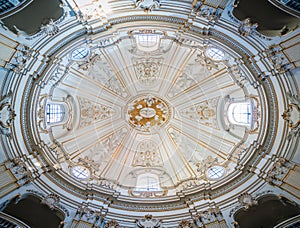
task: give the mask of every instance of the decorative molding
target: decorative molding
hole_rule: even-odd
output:
[[[146,12],[150,12],[154,9],[159,9],[161,5],[160,0],[135,0],[136,9],[137,8],[143,9]]]
[[[89,55],[87,59],[83,59],[82,61],[77,61],[78,67],[80,69],[84,71],[87,71],[88,70],[93,66],[100,60],[100,56],[97,54],[92,54],[90,55]]]
[[[25,68],[25,66],[31,56],[33,52],[34,51],[30,48],[24,45],[19,45],[17,48],[17,50],[14,55],[14,56],[11,60],[9,64],[11,65],[12,69],[15,73],[20,74]]]
[[[200,174],[200,175],[204,175],[209,168],[215,165],[219,165],[218,158],[214,158],[211,156],[209,156],[205,159],[204,159],[201,161],[197,163],[196,162],[197,170]]]
[[[248,36],[252,35],[256,33],[256,28],[257,30],[258,24],[256,23],[251,23],[251,22],[250,18],[246,18],[246,19],[240,22],[240,26],[238,27],[238,31],[240,35],[244,36]]]
[[[168,192],[168,190],[166,189],[162,191],[147,191],[133,190],[129,189],[131,190],[128,190],[128,194],[131,196],[141,198],[158,198],[162,197],[167,196]]]
[[[237,211],[242,210],[246,210],[253,206],[257,205],[258,203],[258,199],[266,195],[268,195],[274,191],[269,190],[258,193],[254,197],[248,193],[244,193],[239,196],[238,198],[238,202],[237,202],[235,207],[230,211],[229,216],[232,217]]]
[[[193,218],[195,223],[198,227],[210,227],[210,225],[217,223],[218,223],[224,220],[223,215],[219,208],[217,206],[215,207],[210,207],[206,210],[198,212],[197,213]]]
[[[244,88],[244,85],[247,83],[249,83],[249,81],[247,77],[245,75],[241,70],[239,66],[235,64],[236,65],[233,65],[229,67],[228,68],[228,73],[232,75],[237,85],[238,85],[242,88]]]
[[[41,204],[44,204],[47,205],[52,211],[56,206],[57,208],[60,201],[60,199],[58,195],[52,193],[48,195],[42,199]]]
[[[219,69],[219,63],[205,56],[204,52],[202,52],[198,54],[195,60],[195,61],[200,63],[201,65],[205,67],[209,70],[210,70],[210,71],[214,69],[217,70]]]
[[[86,98],[80,97],[78,97],[79,104],[80,108],[80,122],[78,128],[86,127],[92,124],[101,120],[104,120],[113,116],[115,112],[112,108],[99,103],[97,103]]]
[[[146,228],[144,227],[151,228],[161,228],[163,227],[161,221],[161,220],[153,218],[153,216],[149,214],[146,214],[144,218],[138,219],[137,218],[135,228]]]
[[[14,158],[14,159],[6,164],[6,166],[14,176],[16,178],[17,182],[18,185],[21,186],[28,184],[32,181],[33,181],[33,177],[31,172],[27,169],[27,165],[20,159],[22,158]]]
[[[293,168],[293,165],[283,158],[279,158],[274,164],[268,172],[267,174],[266,181],[273,185],[277,185],[280,186],[283,182],[284,179],[287,175],[289,171],[289,170]]]
[[[246,210],[253,206],[258,204],[258,201],[253,198],[249,193],[244,193],[239,196],[238,201],[240,204],[240,206]]]
[[[186,220],[182,220],[179,224],[177,228],[193,228],[194,226],[194,224],[190,221]]]
[[[288,124],[290,131],[288,137],[289,140],[294,137],[296,137],[300,136],[300,102],[299,95],[292,95],[291,93],[287,93],[288,98],[290,102],[287,109],[283,112],[282,117]]]
[[[275,70],[280,74],[282,74],[295,67],[291,64],[289,60],[284,53],[282,49],[279,45],[271,45],[266,51],[267,56],[273,65]]]
[[[119,223],[115,220],[113,219],[109,221],[105,224],[104,228],[120,228]]]
[[[104,57],[97,54],[93,54],[95,55],[92,55],[91,59],[82,65],[78,67],[83,70],[87,70],[87,76],[92,79],[101,84],[107,88],[112,92],[122,97],[127,97],[128,95],[124,87],[114,71]]]
[[[139,82],[144,85],[147,86],[152,86],[157,80],[160,75],[159,75],[162,64],[163,59],[161,58],[133,58],[132,62]]]
[[[1,98],[0,103],[0,134],[4,135],[8,137],[11,137],[11,127],[13,123],[16,116],[15,111],[12,106],[12,92],[9,92],[9,93]]]
[[[202,102],[186,108],[182,110],[180,110],[180,115],[183,117],[187,118],[213,128],[218,129],[219,129],[216,113],[217,113],[217,108],[219,101],[220,97],[217,97],[203,101]]]
[[[135,166],[150,167],[161,167],[163,164],[161,155],[159,149],[158,145],[154,142],[150,140],[146,140],[138,144],[137,148],[132,164],[132,166],[137,167]]]
[[[215,8],[211,6],[207,5],[204,3],[200,1],[198,1],[198,2],[195,6],[193,10],[196,14],[197,15],[206,19],[210,22],[216,22],[221,16],[222,10],[219,8]]]
[[[59,31],[59,29],[56,23],[56,22],[53,21],[53,19],[50,19],[49,23],[45,25],[43,25],[42,24],[41,29],[46,35],[51,36],[53,36],[57,34]]]
[[[94,228],[95,227],[100,227],[103,221],[104,215],[103,217],[102,211],[101,209],[96,211],[97,210],[92,209],[87,206],[79,206],[77,210],[75,215],[74,220],[79,221],[83,221],[89,224],[92,224]]]

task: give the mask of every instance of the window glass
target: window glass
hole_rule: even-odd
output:
[[[225,168],[221,166],[214,166],[210,167],[207,171],[206,176],[207,174],[207,178],[215,180],[220,178],[224,176],[225,172]]]
[[[90,177],[90,170],[87,168],[83,166],[74,166],[72,169],[72,173],[76,178],[81,179],[86,179]]]
[[[138,35],[138,41],[141,46],[147,47],[151,47],[155,46],[158,42],[158,37],[159,39],[158,35],[152,34],[142,34]]]
[[[232,124],[251,125],[252,119],[252,110],[251,103],[234,103],[229,106],[228,113],[229,120]]]
[[[158,191],[159,189],[159,181],[158,176],[154,174],[146,173],[147,174],[143,174],[139,175],[137,181],[136,190],[141,191]]]
[[[75,60],[81,60],[85,58],[89,55],[89,49],[85,47],[80,47],[82,48],[78,48],[73,51],[71,55],[72,59]]]
[[[64,114],[65,114],[63,106],[59,104],[47,104],[46,113],[46,122],[49,123],[56,123],[62,121]]]
[[[238,103],[240,104],[236,105],[235,106],[233,109],[233,113],[232,113],[234,118],[236,122],[247,124],[250,124],[251,120],[251,114],[252,116],[250,104],[248,103]]]
[[[211,59],[216,61],[220,61],[224,59],[225,58],[225,54],[221,49],[214,47],[211,47],[207,48],[206,52],[206,56]]]

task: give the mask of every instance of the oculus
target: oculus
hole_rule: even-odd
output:
[[[80,61],[85,59],[89,56],[90,52],[89,48],[85,47],[82,47],[78,48],[72,51],[71,55],[71,59],[76,61]]]
[[[72,175],[78,179],[83,180],[85,180],[89,178],[90,176],[90,170],[87,168],[81,165],[76,165],[78,166],[73,166],[71,170]]]
[[[225,59],[225,52],[222,50],[216,47],[208,47],[206,50],[205,54],[206,56],[207,57],[214,61],[221,61]]]
[[[225,174],[225,168],[221,166],[216,166],[218,165],[210,167],[206,172],[206,175],[208,179],[213,180],[217,180],[224,176]]]

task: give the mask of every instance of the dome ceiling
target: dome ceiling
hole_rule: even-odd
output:
[[[151,186],[139,186],[139,176],[154,176],[158,178],[150,185],[171,195],[176,193],[192,181],[199,185],[208,179],[206,173],[209,167],[216,165],[224,167],[226,175],[230,174],[238,164],[238,151],[252,142],[257,137],[257,133],[251,137],[245,132],[247,128],[241,127],[239,136],[228,132],[225,122],[228,122],[226,106],[229,98],[238,101],[250,100],[246,87],[242,89],[235,81],[234,75],[230,74],[226,65],[231,57],[227,55],[211,69],[201,62],[206,55],[202,50],[213,51],[195,43],[194,47],[179,44],[171,37],[157,35],[153,29],[153,32],[122,38],[115,44],[101,48],[96,47],[98,42],[94,41],[88,45],[80,45],[65,53],[61,60],[69,63],[68,72],[54,84],[49,83],[57,78],[51,76],[48,84],[40,92],[43,101],[39,112],[47,111],[44,106],[65,101],[68,107],[64,113],[70,124],[70,129],[66,129],[63,124],[44,121],[44,128],[40,130],[40,138],[50,148],[60,147],[61,151],[51,152],[48,156],[54,158],[53,165],[60,165],[66,175],[72,174],[72,167],[79,165],[88,169],[91,177],[80,181],[93,183],[96,185],[104,181],[115,188],[127,189],[137,191]],[[73,57],[80,52],[88,55],[79,60]],[[43,132],[45,128],[51,127],[51,131]],[[85,65],[86,59],[93,62]]]
[[[285,136],[288,130],[276,131],[285,124],[279,122],[278,106],[283,106],[285,86],[275,77],[269,77],[269,72],[276,70],[266,56],[270,40],[253,30],[253,25],[239,21],[232,15],[233,7],[226,8],[221,4],[211,6],[190,1],[179,1],[174,9],[174,1],[166,1],[163,7],[157,1],[149,1],[146,6],[140,1],[104,1],[100,8],[95,6],[96,2],[84,5],[81,0],[70,6],[75,10],[66,14],[57,22],[51,22],[44,30],[32,37],[23,38],[32,45],[25,51],[29,53],[25,63],[28,67],[19,81],[15,81],[18,97],[22,102],[15,107],[20,112],[19,125],[13,130],[17,133],[10,143],[17,142],[16,151],[25,151],[34,158],[30,164],[39,186],[46,185],[74,208],[86,201],[93,208],[101,207],[110,218],[124,218],[124,211],[128,211],[135,218],[135,211],[160,213],[163,209],[173,225],[175,220],[190,216],[190,208],[201,210],[211,202],[217,203],[220,208],[225,208],[246,189],[261,188],[261,176],[266,176],[271,164],[268,159],[284,146],[274,140]]]

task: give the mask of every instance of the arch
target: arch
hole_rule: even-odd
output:
[[[300,213],[300,209],[299,205],[298,205],[284,197],[273,195],[265,195],[258,199],[258,204],[249,208],[248,210],[242,209],[238,210],[234,215],[235,220],[240,227],[247,228],[260,227],[269,228],[273,227],[282,222],[299,214]]]
[[[35,195],[29,194],[25,194],[20,197],[12,199],[4,208],[3,212],[16,218],[33,228],[37,228],[42,227],[47,228],[58,227],[62,227],[63,222],[65,217],[63,213],[57,209],[52,210],[46,205],[41,203],[41,199]]]

